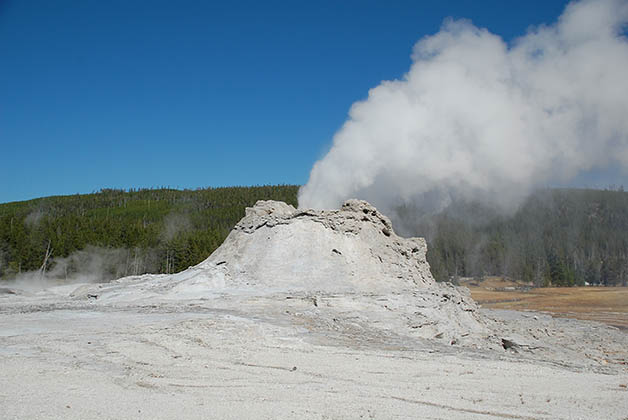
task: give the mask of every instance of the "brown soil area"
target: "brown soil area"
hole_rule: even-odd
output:
[[[622,328],[628,329],[628,287],[584,287],[562,288],[535,288],[529,289],[525,287],[513,290],[513,281],[504,281],[503,285],[493,277],[488,282],[472,283],[463,284],[470,289],[473,299],[483,307],[497,309],[530,310],[547,312],[560,317],[597,321]]]

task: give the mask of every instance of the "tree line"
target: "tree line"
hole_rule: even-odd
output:
[[[211,188],[193,190],[157,189],[120,190],[108,189],[93,194],[47,197],[28,201],[0,204],[0,280],[13,279],[32,272],[56,278],[88,277],[93,281],[103,281],[128,275],[147,273],[174,273],[201,262],[221,244],[235,224],[244,216],[244,209],[262,199],[280,200],[296,206],[299,186],[291,185]],[[532,194],[514,214],[505,215],[481,203],[454,203],[439,214],[425,216],[410,208],[402,209],[405,218],[414,221],[412,234],[426,237],[428,241],[428,262],[437,281],[455,281],[461,277],[506,276],[538,286],[607,285],[626,285],[628,278],[628,194],[622,190],[546,189]]]

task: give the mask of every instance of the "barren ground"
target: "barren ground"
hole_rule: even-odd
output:
[[[628,419],[627,333],[596,323],[554,318],[541,313],[493,310],[482,310],[495,331],[515,343],[510,349],[466,347],[404,335],[368,312],[374,300],[388,306],[395,302],[396,296],[295,296],[275,295],[263,297],[219,296],[214,299],[144,304],[140,302],[120,305],[79,302],[55,297],[36,299],[0,295],[0,405],[3,419],[208,419],[604,419]]]

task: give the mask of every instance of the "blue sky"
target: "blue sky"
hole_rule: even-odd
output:
[[[565,6],[565,1],[514,2],[492,1],[243,1],[222,3],[206,1],[0,1],[0,203],[51,195],[87,193],[104,188],[174,187],[191,188],[210,186],[306,183],[312,164],[326,153],[335,131],[344,123],[351,103],[364,98],[381,80],[399,78],[409,69],[411,48],[421,37],[437,32],[444,18],[467,18],[508,40],[525,33],[528,26],[554,22]]]

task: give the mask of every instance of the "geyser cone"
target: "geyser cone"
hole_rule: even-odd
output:
[[[260,201],[252,208],[247,209],[246,216],[239,222],[221,247],[197,268],[202,269],[224,267],[227,287],[253,287],[268,290],[303,290],[333,292],[355,291],[370,292],[398,292],[420,286],[428,286],[434,283],[426,258],[426,244],[422,238],[400,238],[394,233],[389,219],[365,201],[349,200],[338,210],[332,211],[298,210],[284,203],[269,201]]]
[[[189,305],[216,308],[274,319],[285,318],[323,336],[340,331],[358,341],[377,330],[378,341],[392,339],[410,344],[416,338],[436,338],[449,344],[454,343],[476,345],[489,343],[487,326],[466,290],[434,281],[425,257],[427,246],[422,238],[401,238],[395,234],[388,218],[365,201],[349,200],[338,211],[298,210],[282,202],[259,201],[234,228],[222,245],[205,261],[182,272],[172,275],[148,275],[125,278],[105,285],[93,285],[77,289],[73,294],[74,298],[100,304],[139,305],[152,307]]]

